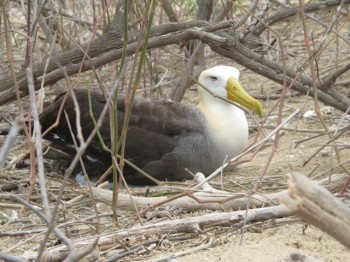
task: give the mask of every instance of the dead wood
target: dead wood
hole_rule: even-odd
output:
[[[247,43],[246,37],[240,42],[237,38],[234,30],[222,31],[223,29],[234,28],[234,21],[228,21],[210,25],[207,21],[192,21],[181,23],[172,23],[153,27],[148,44],[148,48],[156,48],[173,44],[185,43],[191,40],[199,40],[210,46],[212,50],[223,56],[230,58],[243,66],[280,84],[286,83],[301,93],[313,95],[312,80],[309,76],[301,74],[304,68],[284,68],[282,64],[263,56],[250,47],[246,47]],[[122,54],[123,39],[116,25],[111,24],[110,29],[102,37],[84,45],[50,57],[47,69],[45,69],[46,61],[37,63],[33,65],[34,85],[37,90],[40,86],[42,81],[44,86],[55,84],[59,80],[64,78],[65,72],[68,76],[78,73],[82,65],[82,72],[107,64],[120,58]],[[331,70],[319,79],[316,90],[319,100],[345,112],[348,107],[350,100],[332,87],[337,78],[349,70],[350,64],[346,64],[338,69]],[[13,75],[1,78],[0,85],[0,105],[15,99]],[[264,21],[265,25],[258,24],[255,33],[259,35],[269,25],[296,14],[300,10],[296,7],[279,10],[271,20],[267,17]],[[305,12],[311,12],[316,10],[335,7],[341,4],[349,4],[350,0],[333,0],[313,3],[305,7]],[[16,73],[16,77],[21,97],[28,94],[25,70],[23,69]],[[137,33],[130,32],[126,54],[131,55],[135,53],[137,45]],[[88,59],[84,60],[86,51]],[[113,23],[120,20],[114,18]],[[291,81],[296,77],[297,81]]]
[[[207,209],[212,210],[228,210],[232,209],[237,210],[246,208],[248,201],[250,206],[260,207],[268,205],[276,205],[281,196],[286,194],[288,190],[285,190],[280,192],[261,195],[256,194],[250,197],[239,197],[234,194],[217,195],[216,193],[206,192],[200,192],[192,194],[202,202],[197,202],[193,197],[186,196],[174,200],[165,204],[167,205],[165,206],[182,208],[188,211],[203,210]],[[327,178],[318,181],[317,183],[325,187],[331,191],[336,192],[339,190],[347,179],[347,175],[343,174],[333,175],[331,179]],[[132,196],[134,202],[139,209],[162,202],[166,202],[169,197],[138,197]],[[92,192],[95,200],[106,204],[111,205],[112,201],[112,191],[99,188],[92,188]],[[129,195],[120,193],[118,196],[118,209],[127,210],[133,211],[134,209]]]
[[[162,6],[170,22],[179,22],[179,19],[176,13],[171,5],[170,1],[166,0],[162,0]]]
[[[64,78],[66,73],[69,76],[78,73],[80,69],[83,72],[96,68],[121,58],[122,50],[124,43],[119,32],[115,33],[111,30],[98,39],[86,44],[51,57],[46,69],[46,61],[42,62],[34,63],[33,68],[34,83],[35,89],[40,88],[41,82],[44,81],[44,86],[51,85]],[[159,47],[175,43],[179,41],[186,41],[192,38],[183,34],[178,38],[175,33],[175,38],[173,38],[170,33],[179,32],[188,28],[208,26],[208,22],[202,21],[191,21],[191,22],[168,24],[154,27],[151,34],[151,38],[149,42],[149,48]],[[1,79],[0,84],[0,106],[15,99],[15,92],[13,91],[14,81],[12,76],[8,76]],[[26,71],[27,70],[23,69],[16,73],[16,77],[21,97],[28,95]],[[127,55],[131,55],[135,52],[137,45],[137,38],[135,34],[131,34],[128,48],[127,49]],[[158,38],[158,36],[162,36],[170,34],[170,39]],[[84,58],[85,51],[89,59],[85,61],[81,67],[82,62]],[[152,37],[156,37],[157,41],[152,41]]]
[[[252,33],[256,35],[260,35],[266,28],[266,26],[270,26],[276,23],[290,18],[296,15],[300,12],[299,6],[295,6],[297,7],[290,7],[283,9],[281,9],[275,12],[268,17],[264,19],[263,18],[263,23],[259,23],[253,31],[252,29]],[[305,6],[305,13],[308,13],[321,10],[325,10],[325,9],[340,5],[342,1],[338,0],[330,0],[326,1],[322,1],[310,3]],[[343,1],[343,4],[349,4],[350,2],[350,1],[346,0],[347,1]]]
[[[97,247],[101,250],[103,250],[103,246],[119,246],[120,241],[126,240],[132,238],[136,238],[141,241],[143,236],[148,235],[178,233],[198,233],[206,228],[216,226],[235,226],[243,221],[247,215],[255,218],[254,221],[264,221],[268,219],[288,216],[289,212],[282,206],[264,208],[222,213],[215,213],[203,215],[195,217],[189,217],[181,219],[172,220],[140,226],[138,226],[125,230],[121,230],[117,232],[106,234],[92,238],[81,240],[75,242],[75,247],[83,247],[92,244],[98,237]],[[65,258],[68,253],[66,246],[62,245],[48,248],[43,255],[43,261],[60,261]],[[27,260],[31,259],[31,257],[25,257]]]
[[[283,195],[280,201],[289,211],[310,223],[315,225],[330,235],[349,248],[350,248],[350,208],[333,195],[327,190],[313,181],[310,180],[302,174],[298,173],[290,173],[288,182],[289,184],[288,194]]]
[[[152,223],[142,226],[136,226],[128,229],[124,229],[116,232],[101,235],[76,241],[74,241],[74,246],[78,251],[89,245],[97,244],[92,255],[96,258],[99,257],[99,250],[104,250],[113,246],[119,247],[123,242],[127,243],[132,239],[135,241],[142,242],[145,236],[156,235],[161,234],[192,233],[196,234],[201,232],[207,228],[218,226],[227,226],[240,228],[250,222],[263,221],[270,219],[290,216],[292,213],[282,206],[275,206],[271,207],[259,208],[230,212],[213,213],[197,216]],[[62,261],[69,253],[65,245],[58,246],[47,248],[43,255],[42,261]],[[346,175],[334,175],[328,185],[333,190],[337,190],[346,179]],[[130,201],[129,196],[123,194],[119,194],[118,199],[119,208],[130,206]],[[135,202],[139,205],[141,200],[143,204],[147,204],[147,199],[151,202],[155,199],[159,201],[159,198],[141,198],[134,197]],[[96,199],[100,199],[100,193],[103,191],[111,193],[111,191],[94,188],[93,191]],[[37,255],[33,252],[24,253],[22,258],[29,259],[33,259]],[[287,194],[286,190],[274,195],[269,193],[269,197],[276,199],[283,194]],[[319,181],[320,184],[327,186],[328,178]],[[266,200],[266,196],[257,196],[261,198],[260,203],[261,204],[262,199]],[[203,204],[201,208],[208,208],[208,205]],[[187,201],[195,201],[189,197],[183,204]],[[217,210],[220,206],[219,204],[214,204]],[[254,203],[254,198],[252,198],[250,203]],[[106,193],[101,195],[108,198]]]

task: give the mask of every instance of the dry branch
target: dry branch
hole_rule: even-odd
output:
[[[272,206],[274,207],[261,208],[239,211],[219,213],[215,213],[193,217],[167,221],[141,226],[137,226],[127,230],[121,230],[117,232],[101,235],[97,237],[77,241],[73,244],[77,248],[92,244],[97,239],[97,247],[103,250],[103,246],[119,245],[121,240],[133,238],[140,239],[145,235],[179,233],[198,233],[206,228],[216,226],[235,226],[239,228],[249,222],[261,221],[265,221],[269,219],[288,216],[293,214],[282,206]],[[275,203],[277,199],[284,197],[288,194],[287,190],[281,192],[264,196],[255,196],[250,199],[245,198],[232,200],[222,204],[214,203],[198,203],[191,198],[186,197],[174,201],[168,204],[172,206],[187,208],[188,210],[205,209],[245,208],[248,200],[251,205],[261,206],[267,202],[271,203]],[[61,261],[67,254],[66,246],[61,245],[47,249],[44,255],[46,261]],[[342,184],[346,179],[347,175],[334,175],[330,182],[329,178],[318,181],[319,184],[328,188],[333,191],[339,190]],[[97,201],[101,201],[110,204],[112,196],[112,191],[97,188],[93,188],[93,194]],[[144,207],[167,197],[152,198],[132,197],[138,207]],[[131,209],[130,197],[124,194],[118,194],[118,207],[124,209]],[[305,180],[299,181],[292,183],[296,185],[301,185],[305,184]],[[314,191],[310,191],[310,195],[318,196]],[[341,213],[346,213],[350,211],[342,209]],[[208,197],[213,198],[213,195],[206,193]],[[330,208],[338,205],[331,204]],[[321,190],[326,191],[320,185]],[[319,216],[322,220],[324,216]],[[201,194],[203,199],[203,193],[196,193]],[[25,258],[30,260],[30,257]]]
[[[185,67],[186,72],[192,75],[194,71],[195,78],[197,79],[201,71],[205,70],[204,65],[205,61],[204,54],[204,44],[200,41],[196,41],[189,41],[186,45],[186,52],[185,52],[187,60]],[[191,78],[186,75],[182,75],[179,79],[177,83],[175,89],[174,87],[170,96],[173,101],[180,102],[184,95],[186,90],[191,86],[193,82]],[[196,20],[209,21],[213,10],[213,0],[202,0],[200,5],[198,7],[196,16]]]
[[[92,244],[97,237],[99,239],[97,245],[101,250],[103,246],[110,246],[114,245],[118,246],[120,241],[124,239],[137,238],[141,238],[146,235],[178,233],[198,233],[206,228],[216,226],[234,226],[244,220],[246,215],[256,218],[253,221],[264,221],[268,219],[288,216],[289,214],[283,206],[277,206],[273,207],[239,211],[224,213],[215,213],[194,217],[189,217],[181,219],[167,221],[141,226],[137,226],[130,229],[117,231],[119,232],[110,233],[88,239],[76,241],[75,244],[76,247],[83,247]],[[66,246],[61,245],[56,247],[48,248],[45,253],[43,261],[61,261],[67,254]],[[31,259],[31,257],[26,257],[26,259]]]
[[[237,198],[238,195],[231,194],[233,195],[228,194],[224,196],[226,198],[230,196],[235,197],[235,198],[222,203],[217,203],[223,199],[223,195],[216,196],[215,193],[206,192],[208,193],[200,192],[192,194],[201,199],[201,203],[199,203],[194,199],[188,196],[182,197],[166,204],[170,207],[176,207],[185,209],[188,211],[202,210],[206,209],[213,210],[224,210],[235,209],[233,210],[245,209],[248,201],[250,205],[258,207],[269,205],[276,205],[279,198],[287,193],[287,189],[280,192],[263,195],[259,195],[257,194],[250,197],[245,197]],[[332,176],[331,182],[328,177],[317,182],[319,184],[334,192],[339,190],[347,179],[347,175],[341,174]],[[133,200],[138,208],[142,208],[159,203],[168,199],[167,197],[138,197],[132,196]],[[94,198],[96,201],[111,205],[112,201],[112,191],[99,188],[92,188]],[[118,208],[120,209],[133,211],[133,207],[129,195],[120,193],[118,196]],[[212,202],[215,200],[216,198],[216,202]]]
[[[244,42],[240,42],[234,36],[235,32],[223,32],[223,29],[227,29],[234,28],[234,21],[228,21],[211,25],[206,21],[191,21],[182,23],[172,23],[153,27],[150,36],[148,44],[148,48],[156,48],[179,43],[183,44],[190,40],[200,40],[211,47],[211,49],[219,54],[229,58],[259,74],[264,76],[278,83],[282,84],[287,80],[288,85],[301,93],[313,95],[312,84],[312,80],[307,76],[302,74],[304,69],[292,68],[285,68],[279,63],[262,56],[249,47],[244,46],[249,44],[245,37]],[[78,73],[81,68],[81,61],[83,61],[84,51],[89,46],[87,53],[88,60],[82,65],[82,71],[92,70],[120,58],[122,54],[123,43],[123,39],[120,34],[110,30],[100,38],[84,45],[60,54],[50,57],[50,61],[46,70],[46,75],[44,79],[46,61],[33,65],[34,83],[36,89],[40,87],[42,80],[45,86],[53,84],[64,77],[64,69],[69,76]],[[331,86],[339,76],[347,72],[349,66],[345,65],[343,70],[337,72],[331,71],[324,75],[317,84],[317,91],[319,100],[338,109],[345,111],[350,103],[350,99],[334,91]],[[3,77],[0,82],[0,105],[15,99],[15,95],[12,89],[14,85],[13,77]],[[307,5],[305,8],[306,12],[338,6],[342,1],[333,0]],[[27,95],[27,81],[25,75],[25,71],[21,70],[16,75],[21,97]],[[278,12],[273,22],[269,20],[264,20],[267,25],[284,19],[288,16],[294,15],[298,12],[299,8],[286,8],[279,12],[284,14],[284,16],[278,16]],[[130,32],[129,41],[126,52],[127,55],[133,55],[137,46],[137,33]],[[286,71],[287,79],[285,79],[283,74],[284,68]],[[343,4],[349,4],[350,0],[346,0]],[[110,29],[115,28],[112,23]]]
[[[16,119],[13,124],[5,141],[5,142],[0,149],[0,168],[2,168],[8,154],[10,150],[16,139],[17,135],[19,132],[21,127],[19,121],[20,123],[19,119]]]
[[[79,72],[80,68],[82,72],[96,68],[121,58],[122,54],[122,50],[124,43],[121,35],[112,32],[108,32],[100,38],[94,41],[51,57],[46,69],[46,61],[33,64],[34,85],[36,89],[40,88],[42,80],[45,86],[53,84],[65,77],[65,71],[68,76],[73,75]],[[190,22],[163,25],[152,28],[150,41],[154,36],[157,41],[149,42],[149,47],[152,48],[168,45],[184,40],[186,41],[190,39],[187,35],[185,40],[174,34],[175,38],[169,33],[180,32],[189,28],[206,26],[209,22],[201,21],[192,21]],[[1,78],[0,85],[0,105],[12,101],[16,98],[13,91],[14,81],[12,76]],[[24,68],[18,72],[16,76],[21,96],[25,96],[28,94],[27,85],[26,72]],[[128,48],[127,55],[131,55],[135,52],[137,45],[137,38],[135,34],[131,34]],[[85,62],[81,69],[81,63],[84,57],[86,48],[88,48],[87,55],[90,59]],[[157,36],[169,35],[171,37],[165,41]]]
[[[280,10],[279,10],[272,14],[268,17],[264,19],[263,18],[263,23],[259,23],[256,27],[252,32],[254,34],[259,35],[266,29],[266,25],[270,26],[286,19],[288,19],[298,14],[300,10],[298,5],[295,7],[290,7]],[[305,7],[305,12],[308,13],[316,11],[323,10],[337,6],[341,5],[342,1],[343,0],[329,0],[325,1],[322,1],[310,3],[306,6]],[[346,0],[342,3],[349,4],[350,0]]]
[[[350,208],[324,188],[309,179],[305,176],[299,173],[291,173],[289,176],[289,186],[288,193],[290,194],[283,195],[280,201],[288,210],[308,222],[317,226],[330,235],[349,248],[350,248]]]

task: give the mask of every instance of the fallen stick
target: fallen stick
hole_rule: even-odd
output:
[[[141,242],[142,238],[145,234],[162,234],[190,232],[200,233],[204,228],[216,226],[233,226],[240,227],[246,224],[247,221],[251,222],[256,221],[264,221],[268,219],[290,216],[292,213],[282,206],[269,207],[231,212],[214,213],[195,217],[191,217],[175,220],[171,220],[142,226],[138,226],[128,229],[80,240],[73,242],[76,250],[91,244],[94,240],[98,239],[97,246],[97,250],[103,250],[103,247],[114,245],[119,245],[120,241],[131,238],[135,239]],[[278,193],[263,195],[254,195],[254,197],[245,197],[238,199],[232,199],[221,204],[217,203],[199,203],[192,198],[188,197],[184,197],[167,203],[167,206],[176,206],[190,210],[205,209],[211,209],[215,210],[232,208],[239,209],[237,208],[246,209],[248,199],[251,205],[260,206],[267,203],[275,203],[278,198],[289,193],[285,190]],[[66,246],[62,245],[46,249],[44,253],[42,261],[62,261],[68,254]],[[347,179],[347,175],[334,175],[331,182],[328,178],[317,182],[336,191],[337,191]],[[94,199],[111,205],[112,191],[98,188],[92,188]],[[150,198],[142,197],[133,197],[137,206],[141,208],[153,203],[157,203],[167,198],[165,197],[154,197]],[[118,194],[118,209],[134,210],[131,206],[130,196],[126,194]],[[218,192],[200,192],[196,193],[203,199],[213,199]],[[24,254],[23,258],[28,259],[35,258],[36,254],[30,253],[27,256]],[[218,198],[222,198],[223,194],[219,194]]]
[[[118,247],[123,239],[137,239],[142,242],[142,237],[146,235],[184,233],[199,233],[205,228],[217,226],[234,226],[242,223],[247,215],[250,219],[250,221],[264,221],[268,219],[277,218],[288,216],[291,214],[282,206],[271,207],[229,212],[215,213],[203,215],[195,217],[188,217],[180,219],[164,221],[156,223],[152,223],[142,226],[136,226],[132,228],[89,238],[82,240],[75,241],[74,244],[75,248],[79,249],[92,243],[98,238],[97,249],[102,251],[104,246],[110,247],[114,245]],[[68,254],[67,248],[64,244],[59,246],[49,247],[44,253],[41,261],[48,261],[52,262],[57,261],[62,261]],[[29,252],[28,256],[22,256],[28,260],[35,258],[35,254]]]
[[[291,212],[306,221],[316,226],[336,239],[350,249],[350,208],[333,195],[327,190],[316,183],[310,180],[305,176],[299,173],[291,173],[288,180],[289,184],[288,194],[283,195],[279,201]]]
[[[167,255],[164,255],[160,257],[154,259],[153,262],[172,261],[176,261],[174,258],[189,254],[198,252],[198,251],[210,248],[211,247],[212,247],[214,241],[214,237],[212,236],[209,241],[210,242],[202,244],[199,246],[195,247],[188,250],[181,251]]]
[[[242,196],[243,194],[238,195],[228,193],[225,195],[220,194],[218,197],[216,192],[201,192],[193,193],[193,195],[201,199],[200,203],[188,196],[185,196],[166,203],[166,206],[171,207],[177,207],[185,209],[188,211],[193,211],[206,209],[211,210],[232,210],[246,209],[248,201],[251,206],[260,207],[268,205],[277,205],[282,195],[286,194],[288,190],[284,190],[280,192],[262,195],[256,194],[252,196]],[[138,209],[157,204],[162,201],[166,202],[169,197],[138,197],[120,193],[118,196],[118,208],[124,210],[135,211],[130,198],[132,197]],[[317,181],[317,183],[333,192],[338,191],[346,181],[348,176],[345,174],[336,174],[331,177],[331,181],[328,177]],[[99,188],[92,188],[92,192],[95,200],[107,204],[111,205],[112,201],[112,191]],[[226,197],[227,201],[223,201]]]

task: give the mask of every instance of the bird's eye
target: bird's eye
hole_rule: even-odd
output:
[[[214,81],[218,79],[217,78],[216,76],[210,76],[210,79]]]

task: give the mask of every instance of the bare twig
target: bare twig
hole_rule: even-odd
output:
[[[17,118],[10,129],[6,139],[5,142],[1,148],[0,153],[0,169],[2,168],[8,155],[9,151],[10,151],[12,146],[16,139],[17,135],[19,132],[21,128],[20,122]]]
[[[28,87],[31,100],[32,115],[33,117],[34,132],[36,152],[38,163],[37,162],[38,168],[38,175],[40,188],[41,198],[44,210],[46,216],[51,217],[46,187],[44,168],[44,161],[42,149],[41,128],[39,120],[39,116],[34,89],[33,77],[32,73],[31,68],[27,68]]]
[[[288,8],[281,10],[279,10],[272,14],[268,17],[264,19],[265,21],[266,24],[264,24],[261,23],[257,25],[257,27],[253,30],[253,34],[259,35],[266,29],[266,25],[270,26],[278,22],[282,21],[298,14],[299,10],[299,6]],[[319,10],[323,10],[337,6],[339,6],[342,1],[343,0],[330,0],[326,2],[323,1],[310,3],[305,7],[305,12],[308,12],[307,13]],[[349,4],[350,0],[345,0],[343,4]]]
[[[2,261],[15,262],[25,262],[28,261],[19,257],[9,255],[4,253],[0,251],[0,259],[4,260]]]
[[[37,208],[34,206],[21,199],[21,198],[15,195],[12,195],[13,198],[18,202],[25,206],[31,210],[41,218],[45,221],[45,223],[49,226],[51,225],[53,229],[52,230],[57,237],[62,240],[63,243],[67,246],[68,250],[73,251],[74,247],[73,242],[64,235],[57,227],[56,225],[52,226],[52,223],[50,222],[50,218],[48,217]]]
[[[277,82],[282,83],[286,80],[282,70],[286,70],[287,76],[292,79],[297,71],[292,68],[286,68],[275,62],[263,57],[238,43],[233,37],[221,32],[218,34],[206,33],[214,26],[206,26],[208,22],[202,21],[190,22],[158,26],[153,28],[148,44],[148,48],[154,48],[171,44],[181,41],[187,41],[191,39],[199,39],[209,45],[215,51],[222,55],[233,59],[238,63],[259,73]],[[119,38],[112,34],[106,34],[92,44],[88,55],[91,57],[91,61],[96,68],[121,57],[124,52],[120,49],[124,42],[121,42]],[[55,57],[60,64],[67,65],[66,69],[69,74],[73,74],[79,71],[81,64],[82,52],[75,50],[71,50]],[[6,79],[0,82],[0,104],[15,98],[14,94],[5,89],[13,85],[13,79]],[[324,102],[342,110],[346,110],[348,104],[345,105],[336,99],[330,94],[318,89],[319,99]],[[45,85],[54,83],[63,77],[62,71],[57,69],[57,65],[49,64],[48,70],[45,80]],[[301,75],[297,80],[293,82],[293,88],[298,91],[306,94],[312,84],[312,80]],[[127,55],[133,54],[138,46],[136,39],[133,34],[130,38],[129,43],[125,51]],[[18,83],[21,97],[27,92],[22,87],[26,84],[26,80],[22,78],[22,72],[19,72],[17,77],[19,79]],[[39,64],[32,69],[38,81],[42,81],[42,68]],[[91,63],[84,63],[83,71],[91,69]],[[230,26],[227,21],[219,24]],[[69,66],[66,64],[69,60]],[[37,89],[37,83],[35,85]],[[217,36],[222,35],[222,37]]]
[[[170,261],[174,259],[173,258],[182,256],[188,254],[194,253],[199,251],[202,250],[212,247],[214,240],[214,236],[211,236],[208,242],[206,243],[204,243],[196,247],[186,250],[178,252],[172,254],[159,257],[154,260],[154,262]]]

